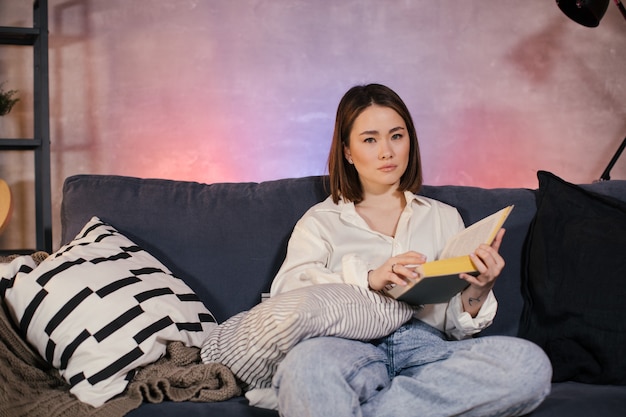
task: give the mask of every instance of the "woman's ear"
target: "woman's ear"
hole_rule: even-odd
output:
[[[344,156],[349,163],[352,164],[353,164],[353,159],[352,161],[351,153],[348,147],[349,146],[344,145],[343,149],[344,153]]]

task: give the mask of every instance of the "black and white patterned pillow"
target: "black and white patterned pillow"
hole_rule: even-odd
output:
[[[70,391],[82,401],[96,407],[123,391],[134,374],[135,369],[153,362],[165,354],[167,341],[181,341],[187,346],[201,347],[208,334],[217,326],[215,319],[191,289],[181,280],[172,275],[166,267],[111,226],[93,217],[73,241],[36,266],[30,257],[21,257],[1,267],[0,292],[21,333],[51,365],[58,369],[71,386]]]

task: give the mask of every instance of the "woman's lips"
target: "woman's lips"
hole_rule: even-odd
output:
[[[386,165],[379,168],[377,168],[381,171],[385,172],[389,172],[395,170],[397,167],[397,165]]]

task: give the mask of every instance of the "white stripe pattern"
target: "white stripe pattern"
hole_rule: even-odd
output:
[[[281,360],[299,342],[312,337],[333,336],[366,341],[386,336],[410,319],[415,311],[414,307],[369,290],[349,284],[323,284],[298,289],[277,295],[247,311],[233,316],[213,330],[203,345],[201,355],[204,363],[217,362],[224,364],[250,389],[270,387],[272,378]]]

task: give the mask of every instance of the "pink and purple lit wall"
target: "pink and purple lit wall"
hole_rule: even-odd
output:
[[[565,17],[552,0],[467,0],[410,1],[344,0],[49,0],[52,159],[54,219],[59,217],[61,183],[67,176],[80,173],[114,174],[210,182],[259,181],[326,173],[326,160],[336,106],[343,92],[356,83],[379,82],[389,85],[405,99],[415,119],[423,156],[427,184],[460,184],[487,187],[536,187],[536,170],[549,170],[571,182],[583,183],[597,179],[626,133],[626,22],[612,3],[598,29],[584,28]],[[19,52],[0,50],[0,80],[11,80],[18,89],[29,91],[28,64],[21,64]],[[0,0],[0,25],[30,25],[30,4],[22,0]],[[28,136],[29,102],[24,99],[8,119],[0,121],[0,136]],[[0,175],[17,186],[33,177],[27,164],[11,165],[5,156],[1,161]],[[626,162],[619,161],[611,176],[626,179]]]

